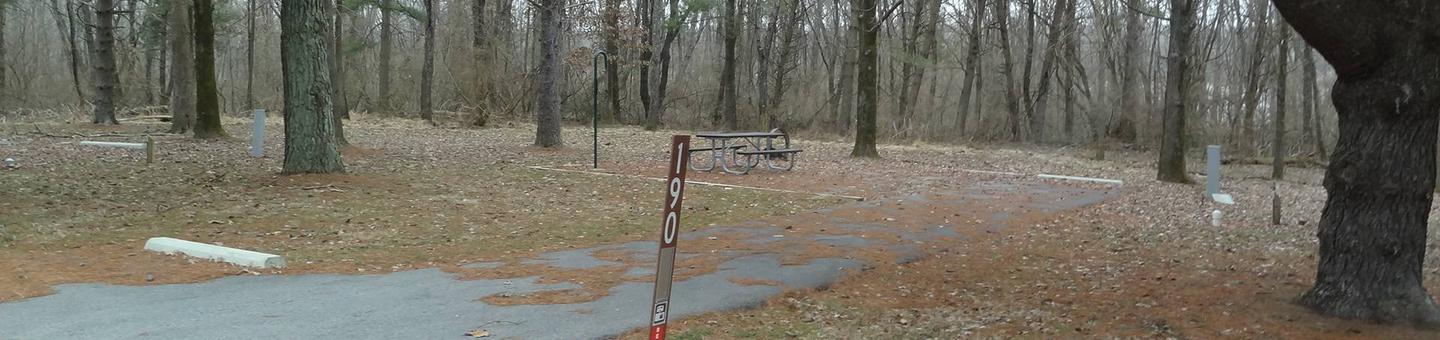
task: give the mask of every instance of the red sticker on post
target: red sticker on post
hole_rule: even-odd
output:
[[[678,238],[680,229],[680,219],[687,166],[690,135],[678,135],[672,137],[671,151],[672,153],[667,173],[666,187],[660,238],[660,242],[654,292],[651,308],[650,322],[651,326],[649,340],[665,340],[669,317],[671,291]]]

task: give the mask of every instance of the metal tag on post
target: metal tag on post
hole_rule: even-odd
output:
[[[670,300],[680,223],[680,215],[685,185],[690,137],[686,135],[672,136],[671,156],[666,183],[666,197],[664,206],[654,293],[651,308],[650,323],[651,323],[649,340],[665,340],[671,307]]]

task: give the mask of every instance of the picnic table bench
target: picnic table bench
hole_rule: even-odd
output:
[[[793,169],[796,155],[804,150],[791,147],[789,135],[777,129],[769,132],[708,132],[698,133],[694,136],[709,140],[709,147],[689,148],[689,154],[709,152],[709,163],[699,167],[695,161],[690,163],[691,169],[698,171],[710,171],[718,167],[727,173],[738,174],[745,174],[763,161],[768,169],[780,171],[787,171]],[[777,148],[777,138],[781,143]]]

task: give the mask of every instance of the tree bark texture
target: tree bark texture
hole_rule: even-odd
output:
[[[982,24],[985,18],[986,8],[985,0],[973,0],[970,2],[971,18],[966,55],[964,62],[964,81],[962,82],[959,103],[957,109],[958,134],[963,135],[967,132],[967,123],[971,110],[978,74],[980,70],[979,65],[982,58],[981,53],[982,48],[981,43],[984,33]]]
[[[999,35],[1002,57],[1001,71],[1005,79],[1005,100],[1010,137],[1011,141],[1017,142],[1021,140],[1021,124],[1019,96],[1016,92],[1015,81],[1013,55],[1010,41],[1009,28],[1009,0],[996,0],[996,25],[999,31]]]
[[[858,37],[857,80],[858,93],[856,119],[856,137],[851,157],[879,158],[879,154],[876,148],[877,130],[876,118],[878,106],[877,79],[877,70],[878,62],[877,45],[879,25],[876,16],[876,0],[851,0],[854,20],[853,25]]]
[[[560,111],[558,81],[560,71],[559,39],[561,6],[564,6],[563,0],[543,0],[540,7],[535,9],[539,11],[541,30],[539,40],[541,47],[541,52],[538,71],[535,82],[535,86],[537,90],[536,136],[535,145],[542,147],[555,147],[564,144],[561,135],[561,116]]]
[[[95,97],[92,123],[99,124],[119,124],[115,116],[115,108],[117,100],[121,97],[118,72],[115,57],[115,7],[114,0],[96,0],[95,7],[96,24],[94,38],[96,59],[93,66],[96,82],[96,93]]]
[[[393,108],[390,101],[391,97],[392,74],[391,73],[394,27],[394,17],[392,11],[394,4],[394,0],[381,0],[380,47],[379,65],[378,104],[377,111],[389,113]]]
[[[437,13],[434,10],[434,0],[423,0],[423,4],[426,16],[424,27],[424,58],[421,77],[420,102],[420,114],[423,119],[433,125],[435,124],[433,114],[433,98],[435,39],[435,18]]]
[[[172,116],[171,126],[169,132],[175,134],[183,134],[191,132],[195,124],[196,116],[194,54],[193,46],[194,42],[191,26],[191,10],[193,2],[189,1],[170,1],[168,17],[168,41],[172,56],[169,71],[169,103]]]
[[[328,68],[330,59],[327,45],[332,16],[329,11],[333,6],[329,0],[283,0],[281,4],[281,47],[283,75],[285,148],[283,166],[283,172],[287,174],[308,173],[331,173],[344,172],[344,165],[339,153],[339,147],[334,138],[331,96],[332,92]]]
[[[1186,109],[1191,103],[1190,94],[1185,85],[1189,83],[1189,69],[1190,65],[1189,54],[1194,27],[1195,8],[1194,4],[1196,0],[1171,0],[1171,21],[1167,73],[1164,100],[1165,105],[1162,120],[1163,135],[1161,139],[1161,147],[1159,155],[1157,179],[1164,182],[1183,183],[1190,183],[1185,167],[1185,153],[1187,146],[1187,139],[1185,127]]]
[[[738,116],[735,111],[738,105],[736,86],[736,48],[738,36],[741,31],[739,25],[736,0],[726,0],[722,25],[724,35],[721,80],[718,104],[715,125],[723,124],[724,130],[733,131],[738,129]]]
[[[1140,87],[1140,72],[1143,65],[1141,39],[1144,29],[1144,20],[1136,9],[1145,7],[1142,0],[1123,0],[1129,2],[1131,9],[1126,9],[1123,55],[1123,60],[1121,64],[1120,88],[1121,112],[1107,132],[1110,137],[1125,142],[1131,143],[1136,142],[1138,134],[1137,125],[1138,118],[1147,111],[1143,108]]]
[[[1319,259],[1315,284],[1299,301],[1326,316],[1440,327],[1440,311],[1424,288],[1422,269],[1426,250],[1427,216],[1432,202],[1436,171],[1437,114],[1440,110],[1440,28],[1440,8],[1430,1],[1406,0],[1388,2],[1275,0],[1274,4],[1299,35],[1312,45],[1334,68],[1338,77],[1331,94],[1339,117],[1339,136],[1324,182],[1328,196],[1319,227]]]
[[[331,47],[331,62],[330,69],[332,80],[332,120],[335,131],[335,138],[338,145],[345,146],[349,144],[344,132],[342,119],[348,117],[349,109],[346,92],[345,47],[345,32],[343,22],[345,12],[343,0],[335,0],[334,23],[334,29],[331,35],[333,43]]]
[[[213,0],[195,0],[194,14],[192,19],[194,24],[196,89],[196,124],[194,128],[194,137],[204,139],[222,138],[227,136],[220,121],[219,99],[216,80],[214,42],[215,32],[213,20]]]

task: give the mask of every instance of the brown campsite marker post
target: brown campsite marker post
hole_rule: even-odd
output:
[[[667,172],[666,197],[664,206],[654,293],[652,302],[651,317],[650,340],[665,340],[670,308],[670,300],[678,235],[680,228],[680,217],[687,166],[690,135],[677,135],[672,137],[671,150],[672,154]]]

